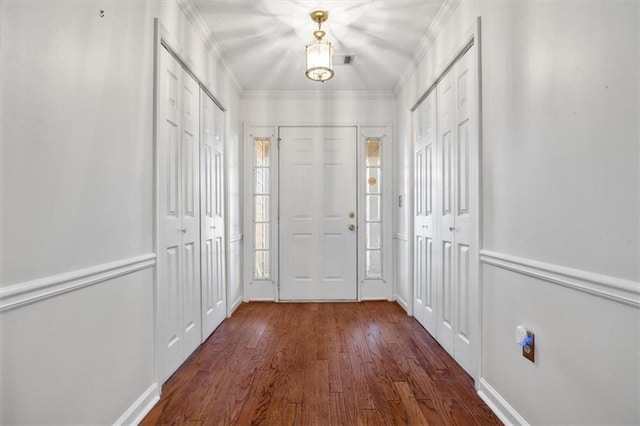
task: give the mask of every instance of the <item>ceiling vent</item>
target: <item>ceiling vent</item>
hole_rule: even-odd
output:
[[[350,66],[352,65],[355,58],[355,55],[334,55],[333,58],[333,65],[335,66],[339,66],[343,65]]]

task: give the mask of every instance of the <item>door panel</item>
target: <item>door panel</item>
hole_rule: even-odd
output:
[[[199,184],[200,178],[200,153],[199,134],[200,130],[199,109],[199,84],[182,69],[182,116],[181,143],[182,147],[181,182],[183,194],[182,229],[183,265],[183,286],[184,290],[182,327],[184,331],[184,338],[183,359],[187,358],[201,343],[200,288],[200,196]]]
[[[436,318],[435,293],[434,252],[433,242],[435,237],[437,205],[436,188],[434,181],[436,166],[436,158],[435,154],[437,138],[436,129],[436,93],[434,90],[415,111],[416,134],[414,144],[415,168],[415,196],[416,202],[414,222],[415,245],[414,272],[414,315],[433,336],[437,335]]]
[[[201,292],[202,296],[202,332],[201,341],[205,340],[224,319],[227,313],[226,306],[226,293],[224,244],[223,167],[223,121],[223,113],[206,93],[201,91],[201,165],[202,169],[201,178],[201,188],[202,200],[201,207],[202,215],[201,222],[202,266],[201,270],[202,278]]]
[[[182,67],[162,48],[159,76],[160,88],[158,111],[159,128],[158,149],[158,180],[160,200],[159,205],[159,243],[158,276],[160,297],[159,314],[161,333],[161,375],[165,380],[181,364],[183,355],[183,338],[182,325],[183,307],[181,301],[183,296],[182,281],[183,269],[182,254],[182,225],[181,156],[181,99]]]
[[[349,230],[349,225],[357,223],[355,218],[349,218],[349,212],[356,212],[356,129],[352,127],[285,127],[280,130],[280,300],[353,300],[357,298],[357,264],[356,260],[357,230]]]
[[[454,179],[455,174],[454,147],[454,120],[453,116],[454,108],[454,90],[451,83],[451,76],[448,72],[437,86],[438,99],[437,110],[438,156],[439,185],[441,197],[440,226],[439,238],[441,250],[441,258],[438,270],[438,283],[437,296],[438,310],[437,341],[453,356],[454,275],[455,271],[454,258],[454,210],[455,192]]]
[[[455,177],[455,208],[453,214],[455,231],[455,256],[456,274],[454,282],[456,303],[456,320],[454,324],[454,359],[473,376],[476,369],[475,363],[471,355],[472,336],[470,318],[475,316],[476,309],[470,303],[474,290],[478,295],[477,258],[477,246],[475,224],[478,200],[475,199],[477,180],[476,162],[471,160],[477,157],[477,147],[478,143],[477,128],[476,98],[477,90],[473,76],[475,46],[455,64],[450,73],[455,82],[455,100],[452,104],[456,137],[454,150],[456,170]]]
[[[159,208],[158,217],[159,236],[158,247],[159,322],[161,343],[160,350],[160,373],[162,381],[168,378],[200,343],[201,324],[200,319],[200,277],[199,170],[199,148],[198,85],[166,50],[162,48],[160,56],[158,110],[158,139],[157,143]]]

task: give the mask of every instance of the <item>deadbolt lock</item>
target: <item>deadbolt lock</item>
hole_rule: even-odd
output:
[[[354,212],[350,212],[349,214],[349,218],[353,218],[355,217],[355,213]]]
[[[348,228],[350,231],[354,231],[355,230],[355,226],[354,224],[350,224],[348,227]]]

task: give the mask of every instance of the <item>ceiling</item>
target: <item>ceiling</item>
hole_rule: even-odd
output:
[[[294,91],[321,90],[342,91],[392,91],[403,71],[409,63],[445,0],[274,0],[190,0],[196,12],[202,19],[202,27],[210,43],[217,47],[234,74],[243,90]],[[318,27],[310,18],[309,13],[317,9],[329,11],[329,19],[321,28],[327,32],[325,39],[332,43],[335,55],[355,55],[351,65],[334,65],[335,77],[324,83],[310,81],[305,76],[305,61],[304,46],[314,39],[312,33]]]

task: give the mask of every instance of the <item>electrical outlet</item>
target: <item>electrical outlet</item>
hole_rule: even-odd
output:
[[[522,355],[526,358],[532,362],[535,362],[535,336],[533,332],[527,331],[528,343],[522,346]]]

